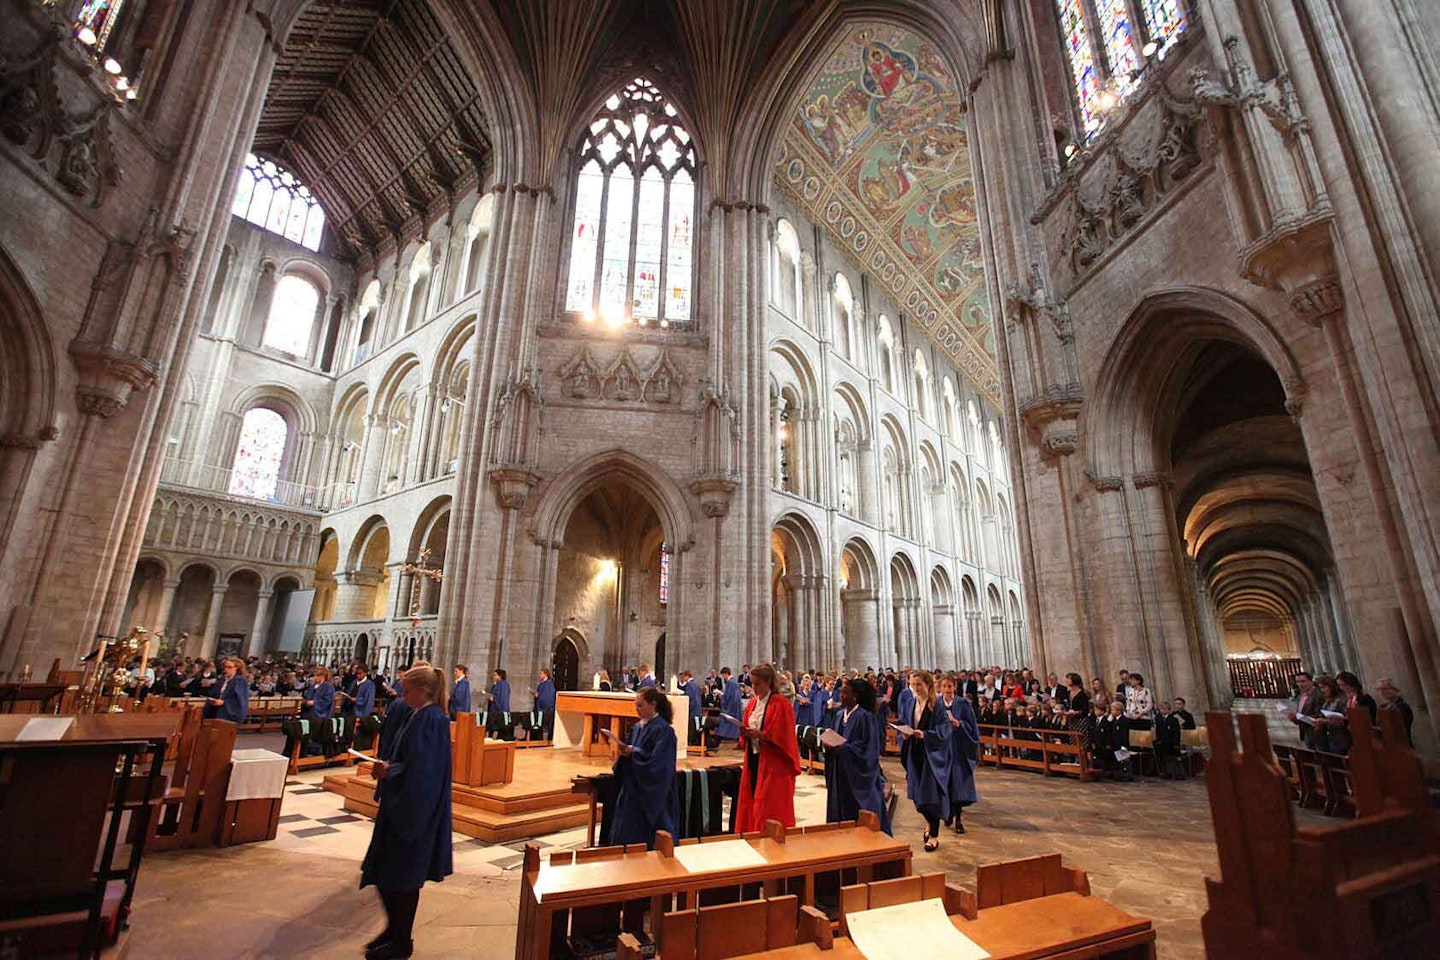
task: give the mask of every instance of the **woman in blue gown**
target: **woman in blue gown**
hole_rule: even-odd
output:
[[[618,845],[642,842],[653,849],[657,830],[665,830],[678,840],[679,807],[676,789],[677,737],[672,727],[673,711],[671,703],[655,686],[639,688],[634,697],[638,719],[627,743],[618,745],[619,755],[613,766],[617,790],[609,844]]]
[[[842,685],[840,694],[841,706],[838,731],[846,740],[843,745],[826,748],[824,772],[827,790],[827,822],[855,821],[861,810],[876,812],[885,833],[893,833],[885,806],[879,757],[885,730],[875,713],[876,697],[874,688],[864,678],[851,678]]]
[[[451,771],[450,723],[445,711],[445,686],[442,671],[428,666],[414,668],[404,675],[404,698],[410,710],[390,746],[389,758],[376,764],[373,772],[379,783],[379,806],[370,844],[362,865],[361,887],[373,884],[379,893],[387,915],[387,928],[366,946],[366,960],[402,960],[413,953],[413,925],[420,889],[426,880],[439,882],[452,873]]]
[[[965,833],[962,817],[963,808],[978,802],[974,773],[978,760],[979,742],[978,723],[972,706],[967,699],[958,695],[956,680],[947,675],[940,681],[941,695],[936,706],[947,714],[951,728],[949,743],[951,757],[949,783],[949,807],[946,824],[951,826],[956,834]]]
[[[907,794],[925,820],[927,827],[924,837],[924,849],[929,853],[939,848],[939,821],[949,815],[949,785],[951,760],[949,742],[952,728],[947,714],[937,705],[933,676],[925,671],[915,671],[909,675],[909,688],[913,694],[907,715],[899,715],[897,725],[914,729],[901,740],[901,759],[907,776]]]

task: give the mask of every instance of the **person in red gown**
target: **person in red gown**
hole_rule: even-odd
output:
[[[801,771],[793,708],[788,700],[776,691],[777,673],[770,664],[762,664],[752,669],[749,676],[754,695],[746,706],[740,727],[741,743],[745,754],[736,817],[736,831],[742,833],[762,831],[767,820],[776,820],[786,827],[795,826],[794,797],[796,779]]]

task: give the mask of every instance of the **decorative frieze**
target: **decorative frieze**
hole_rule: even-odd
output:
[[[678,404],[681,398],[682,374],[663,348],[648,365],[643,365],[630,349],[623,349],[607,361],[600,359],[588,345],[558,370],[562,397],[573,400],[663,405]]]

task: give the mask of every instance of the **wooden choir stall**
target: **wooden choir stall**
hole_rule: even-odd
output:
[[[611,748],[599,734],[603,728],[615,736],[623,739],[625,721],[637,718],[633,693],[592,691],[562,691],[557,694],[554,747],[562,749],[579,747],[586,756],[608,756]],[[674,709],[673,725],[678,732],[688,730],[690,703],[685,694],[666,694]]]

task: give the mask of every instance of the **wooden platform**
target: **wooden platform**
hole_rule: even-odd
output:
[[[585,757],[580,748],[519,749],[515,755],[514,780],[509,784],[480,787],[452,784],[452,812],[454,831],[492,844],[538,836],[587,825],[589,821],[589,801],[571,790],[575,776],[607,772],[612,762],[606,757]],[[324,777],[323,788],[344,797],[344,810],[374,818],[378,807],[373,798],[376,781],[370,776],[368,764]],[[699,769],[715,765],[734,765],[736,758],[734,754],[718,757],[681,757],[679,769]]]

